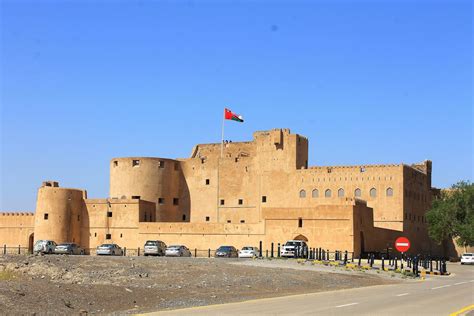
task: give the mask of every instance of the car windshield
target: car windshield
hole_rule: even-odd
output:
[[[462,256],[466,257],[471,257],[474,255],[471,253],[467,253]]]
[[[169,246],[168,249],[170,249],[175,250],[180,248],[182,246],[176,245],[171,245],[173,246]]]
[[[231,251],[232,247],[230,246],[222,246],[216,251]]]
[[[109,248],[113,248],[113,244],[103,244],[99,247]]]
[[[293,241],[289,241],[284,245],[287,246],[296,246],[300,245],[300,243]]]
[[[253,247],[243,247],[242,250],[253,250]]]
[[[145,245],[148,246],[156,246],[157,244],[157,242],[155,241],[147,241]]]

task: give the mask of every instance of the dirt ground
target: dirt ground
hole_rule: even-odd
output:
[[[298,264],[294,262],[281,260],[283,265],[277,268],[235,263],[240,259],[219,259],[144,257],[103,257],[51,255],[47,256],[0,256],[0,314],[40,315],[45,314],[91,314],[136,313],[239,301],[262,298],[393,283],[402,281],[373,275],[344,274],[294,269],[288,269],[288,264]]]

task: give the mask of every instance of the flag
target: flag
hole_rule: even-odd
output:
[[[231,120],[239,122],[244,122],[243,117],[240,115],[235,114],[230,110],[226,108],[225,111],[225,119],[227,120]]]

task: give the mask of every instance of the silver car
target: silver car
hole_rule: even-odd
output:
[[[56,246],[54,252],[55,254],[59,254],[78,255],[84,255],[84,249],[80,248],[77,244],[73,243],[63,243]]]
[[[164,256],[167,247],[165,243],[161,241],[157,240],[150,240],[145,243],[144,250],[144,256],[150,256],[148,255],[157,256]]]
[[[179,257],[191,257],[191,253],[189,249],[186,246],[182,245],[173,245],[166,248],[165,254],[166,256]]]
[[[35,254],[42,253],[46,254],[50,254],[54,253],[55,248],[57,245],[54,241],[48,240],[37,240],[35,244],[33,250]]]
[[[99,255],[121,256],[123,255],[123,250],[116,244],[102,244],[101,246],[97,247],[96,254]]]

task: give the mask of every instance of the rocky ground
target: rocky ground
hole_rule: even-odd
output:
[[[273,260],[272,266],[249,264],[241,259],[207,259],[185,258],[58,256],[0,256],[0,314],[87,314],[140,313],[152,311],[231,302],[268,297],[315,292],[401,282],[401,280],[382,277],[378,275],[338,273],[305,269],[293,269],[290,265],[299,265],[295,261]]]

